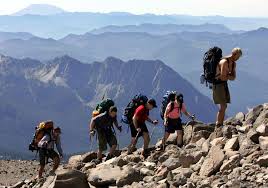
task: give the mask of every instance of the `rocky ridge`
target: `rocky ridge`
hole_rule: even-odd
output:
[[[151,148],[151,154],[147,159],[143,159],[140,155],[140,149],[128,156],[125,149],[117,152],[117,157],[97,165],[92,160],[96,158],[96,152],[91,152],[80,155],[72,156],[69,160],[68,164],[63,166],[59,169],[54,177],[49,177],[42,183],[27,181],[22,182],[12,187],[20,188],[37,187],[62,188],[70,188],[107,187],[111,186],[122,187],[133,187],[137,188],[152,187],[162,188],[171,187],[192,188],[196,187],[200,188],[257,187],[268,187],[268,155],[267,151],[268,147],[268,104],[264,104],[251,109],[247,114],[239,113],[234,117],[226,120],[224,128],[214,128],[213,124],[207,125],[200,122],[192,122],[185,127],[184,144],[182,148],[177,147],[174,143],[176,136],[172,135],[168,142],[169,144],[164,151],[158,151],[154,149],[159,146],[160,142]]]

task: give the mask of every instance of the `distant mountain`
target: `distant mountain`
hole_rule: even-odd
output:
[[[30,15],[51,15],[60,14],[65,12],[64,10],[58,7],[46,4],[33,4],[13,14],[13,16],[17,16]]]
[[[193,78],[199,85],[199,76],[202,69],[202,61],[203,55],[207,49],[214,45],[222,47],[224,55],[228,55],[233,47],[240,46],[243,50],[243,57],[238,63],[239,71],[246,73],[254,78],[253,80],[267,81],[268,55],[266,51],[268,48],[268,29],[264,28],[243,33],[233,34],[229,34],[202,32],[183,32],[181,33],[157,36],[144,33],[105,33],[96,35],[89,33],[82,35],[70,35],[60,40],[33,38],[26,40],[8,40],[0,43],[0,52],[18,58],[30,57],[35,59],[46,60],[67,54],[86,63],[90,63],[94,61],[99,61],[109,56],[114,56],[123,60],[134,59],[158,59],[164,62],[183,76],[189,78],[188,75],[193,72],[197,72],[198,76]],[[229,110],[233,113],[240,110],[244,110],[249,105],[254,105],[265,102],[267,89],[264,87],[259,98],[254,104],[248,96],[248,100],[241,101],[241,103],[234,103]],[[249,78],[245,75],[245,79],[241,80],[241,85]],[[242,89],[237,91],[237,96],[242,95]]]
[[[98,34],[109,32],[138,32],[147,33],[155,35],[163,35],[175,33],[186,32],[202,32],[223,33],[230,33],[235,32],[223,25],[217,24],[212,24],[192,25],[186,25],[166,24],[142,24],[140,25],[134,25],[120,26],[112,25],[97,29],[93,30],[89,33]]]
[[[121,112],[134,95],[141,92],[151,97],[156,98],[159,106],[163,95],[166,90],[174,89],[184,93],[187,106],[190,111],[196,114],[199,119],[205,121],[213,121],[215,116],[216,108],[208,98],[201,94],[187,81],[183,79],[180,75],[160,61],[153,61],[133,60],[125,62],[115,58],[108,58],[103,62],[96,62],[92,64],[84,64],[68,56],[60,57],[45,63],[30,59],[15,59],[4,56],[0,56],[0,119],[2,126],[0,126],[0,148],[8,148],[8,151],[13,151],[27,153],[27,145],[31,138],[35,127],[40,121],[50,119],[54,120],[58,126],[63,127],[63,142],[66,153],[72,152],[87,151],[89,147],[88,128],[88,122],[91,115],[92,108],[100,101],[103,95],[114,99]],[[120,137],[120,143],[122,147],[129,142],[129,134],[124,132]],[[160,125],[155,134],[154,139],[157,139],[163,127]],[[152,115],[159,120],[159,108],[154,110]],[[125,126],[123,131],[127,131],[127,126]]]
[[[35,37],[35,36],[29,33],[21,32],[14,33],[10,32],[0,32],[0,42],[7,40],[14,39],[18,39],[27,40],[33,37]]]
[[[18,58],[30,57],[35,59],[46,60],[67,54],[84,62],[91,62],[95,60],[99,61],[109,56],[114,56],[124,60],[132,59],[136,58],[141,59],[160,59],[174,69],[182,74],[200,70],[200,65],[203,55],[207,49],[214,45],[222,47],[226,56],[233,47],[239,46],[243,48],[244,54],[241,65],[242,70],[246,72],[250,70],[251,74],[255,75],[264,80],[267,78],[265,68],[268,65],[267,60],[268,59],[266,51],[268,43],[265,39],[268,38],[268,33],[266,28],[262,28],[254,31],[236,34],[213,33],[205,32],[183,32],[175,34],[156,36],[145,33],[131,33],[127,32],[119,33],[105,33],[96,35],[89,33],[82,35],[76,35],[72,34],[59,40],[36,38],[32,38],[28,40],[8,40],[0,43],[0,53],[6,54]],[[258,67],[262,67],[261,71]]]
[[[136,15],[128,13],[100,13],[66,12],[62,13],[62,9],[58,11],[48,11],[54,14],[51,15],[40,15],[41,11],[37,11],[38,15],[31,15],[36,12],[27,11],[27,14],[23,13],[23,16],[0,16],[0,31],[13,32],[28,32],[40,37],[49,38],[61,38],[69,34],[81,34],[92,30],[110,25],[122,26],[127,25],[137,25],[149,23],[150,24],[166,24],[189,25],[216,24],[224,25],[232,30],[250,30],[262,27],[268,27],[268,18],[237,18],[216,16],[195,16],[173,15],[158,15],[150,14]],[[223,29],[224,32],[227,29]]]

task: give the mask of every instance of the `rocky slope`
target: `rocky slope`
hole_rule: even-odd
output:
[[[45,187],[70,188],[107,187],[111,186],[124,187],[156,187],[160,188],[173,187],[192,188],[196,187],[201,188],[254,187],[268,187],[268,155],[267,151],[268,147],[268,104],[264,104],[256,107],[247,114],[239,113],[233,118],[227,120],[224,127],[215,130],[213,125],[206,125],[200,122],[193,122],[185,128],[184,145],[181,149],[174,144],[174,134],[169,140],[169,144],[164,151],[157,151],[152,146],[150,156],[146,159],[141,158],[139,150],[128,156],[125,150],[119,151],[117,157],[98,165],[91,161],[96,157],[96,153],[92,152],[81,155],[77,155],[70,158],[68,165],[63,166],[57,171],[57,175],[48,177],[44,184],[38,183],[34,185],[30,181],[22,182],[19,187]]]

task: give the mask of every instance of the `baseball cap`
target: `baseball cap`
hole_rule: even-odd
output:
[[[157,108],[156,101],[153,99],[149,99],[148,102],[150,104],[155,108]]]

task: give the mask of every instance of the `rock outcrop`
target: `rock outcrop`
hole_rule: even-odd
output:
[[[43,185],[43,187],[55,188],[58,187],[70,188],[81,187],[107,187],[111,186],[124,187],[157,187],[161,188],[172,187],[172,188],[179,187],[185,188],[196,187],[200,188],[207,187],[215,188],[226,187],[268,187],[268,155],[267,151],[268,147],[267,124],[268,117],[265,115],[268,110],[268,104],[263,104],[253,109],[247,114],[240,113],[235,117],[227,120],[223,128],[214,129],[213,125],[206,125],[200,122],[185,127],[185,145],[181,148],[174,145],[176,136],[172,135],[168,142],[169,144],[164,151],[157,150],[153,147],[149,157],[145,159],[140,156],[140,150],[135,151],[133,154],[129,155],[123,149],[117,157],[97,165],[93,162],[96,157],[96,153],[89,153],[71,157],[68,164],[65,169],[58,170],[55,177],[49,177]],[[40,187],[40,183],[34,185],[28,182],[20,182],[16,187]]]

